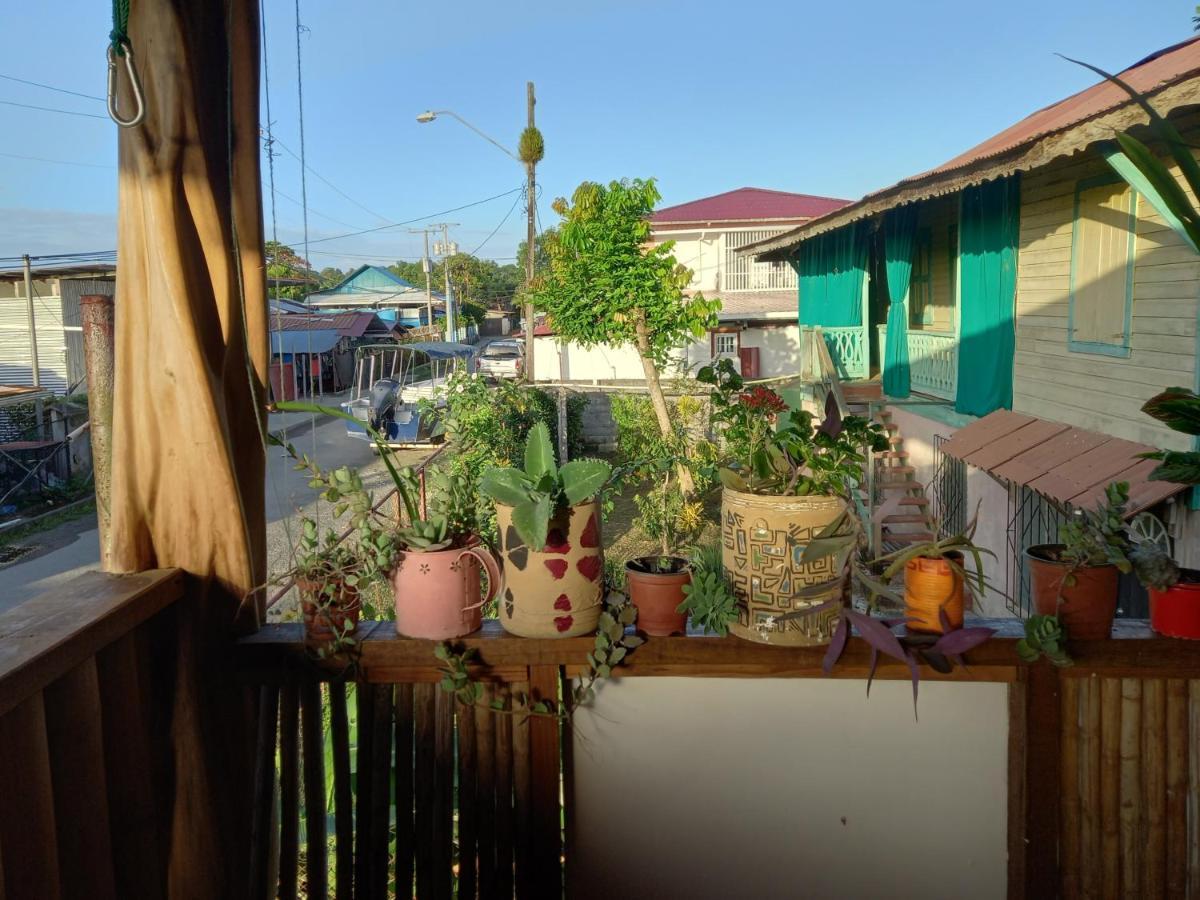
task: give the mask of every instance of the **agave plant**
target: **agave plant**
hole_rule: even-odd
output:
[[[489,469],[480,481],[480,490],[495,501],[513,508],[512,521],[521,539],[535,551],[541,551],[546,544],[550,519],[557,510],[578,504],[596,496],[612,476],[612,467],[602,460],[590,459],[571,461],[558,467],[547,425],[539,422],[531,429],[526,442],[523,470],[509,467]]]

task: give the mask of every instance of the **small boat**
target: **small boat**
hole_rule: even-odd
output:
[[[347,425],[347,436],[368,441],[367,426],[384,436],[389,447],[400,448],[428,445],[440,436],[442,430],[436,416],[421,413],[421,401],[432,402],[437,408],[445,404],[440,390],[452,372],[461,367],[473,372],[476,349],[471,345],[448,342],[420,342],[405,344],[374,344],[361,346],[355,350],[355,371],[351,399],[342,404],[343,409],[358,421]]]

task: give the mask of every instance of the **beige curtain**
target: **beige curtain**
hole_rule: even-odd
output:
[[[243,596],[265,578],[263,399],[267,349],[258,138],[259,38],[256,0],[133,0],[128,28],[148,107],[143,124],[120,132],[117,321],[112,480],[112,539],[114,567],[120,571],[176,566],[192,575],[188,599],[177,612],[180,649],[169,724],[175,749],[162,815],[169,832],[169,895],[173,897],[242,897],[248,858],[254,701],[230,673],[228,648],[235,632],[256,626],[261,596],[243,605]]]

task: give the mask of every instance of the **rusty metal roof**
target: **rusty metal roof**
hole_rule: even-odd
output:
[[[1094,508],[1103,501],[1105,487],[1112,482],[1128,481],[1130,499],[1129,516],[1154,505],[1184,489],[1184,485],[1148,479],[1158,462],[1139,458],[1140,454],[1156,449],[1146,445],[1006,410],[998,410],[960,429],[941,447],[945,453],[1010,483],[1027,487],[1051,499],[1079,508]]]

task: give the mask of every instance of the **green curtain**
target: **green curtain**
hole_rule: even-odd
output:
[[[961,302],[956,411],[981,417],[999,408],[1011,408],[1013,391],[1014,314],[1020,211],[1020,189],[1017,175],[965,189],[962,194],[959,247],[960,257],[960,298]]]
[[[883,390],[889,397],[904,398],[910,395],[910,371],[907,341],[908,306],[907,302],[912,266],[914,240],[917,221],[917,206],[912,203],[888,211],[884,219],[884,255],[889,302],[883,370]]]
[[[866,233],[861,223],[855,223],[804,241],[792,263],[799,276],[799,322],[802,326],[845,327],[862,325],[862,295],[867,254]]]

